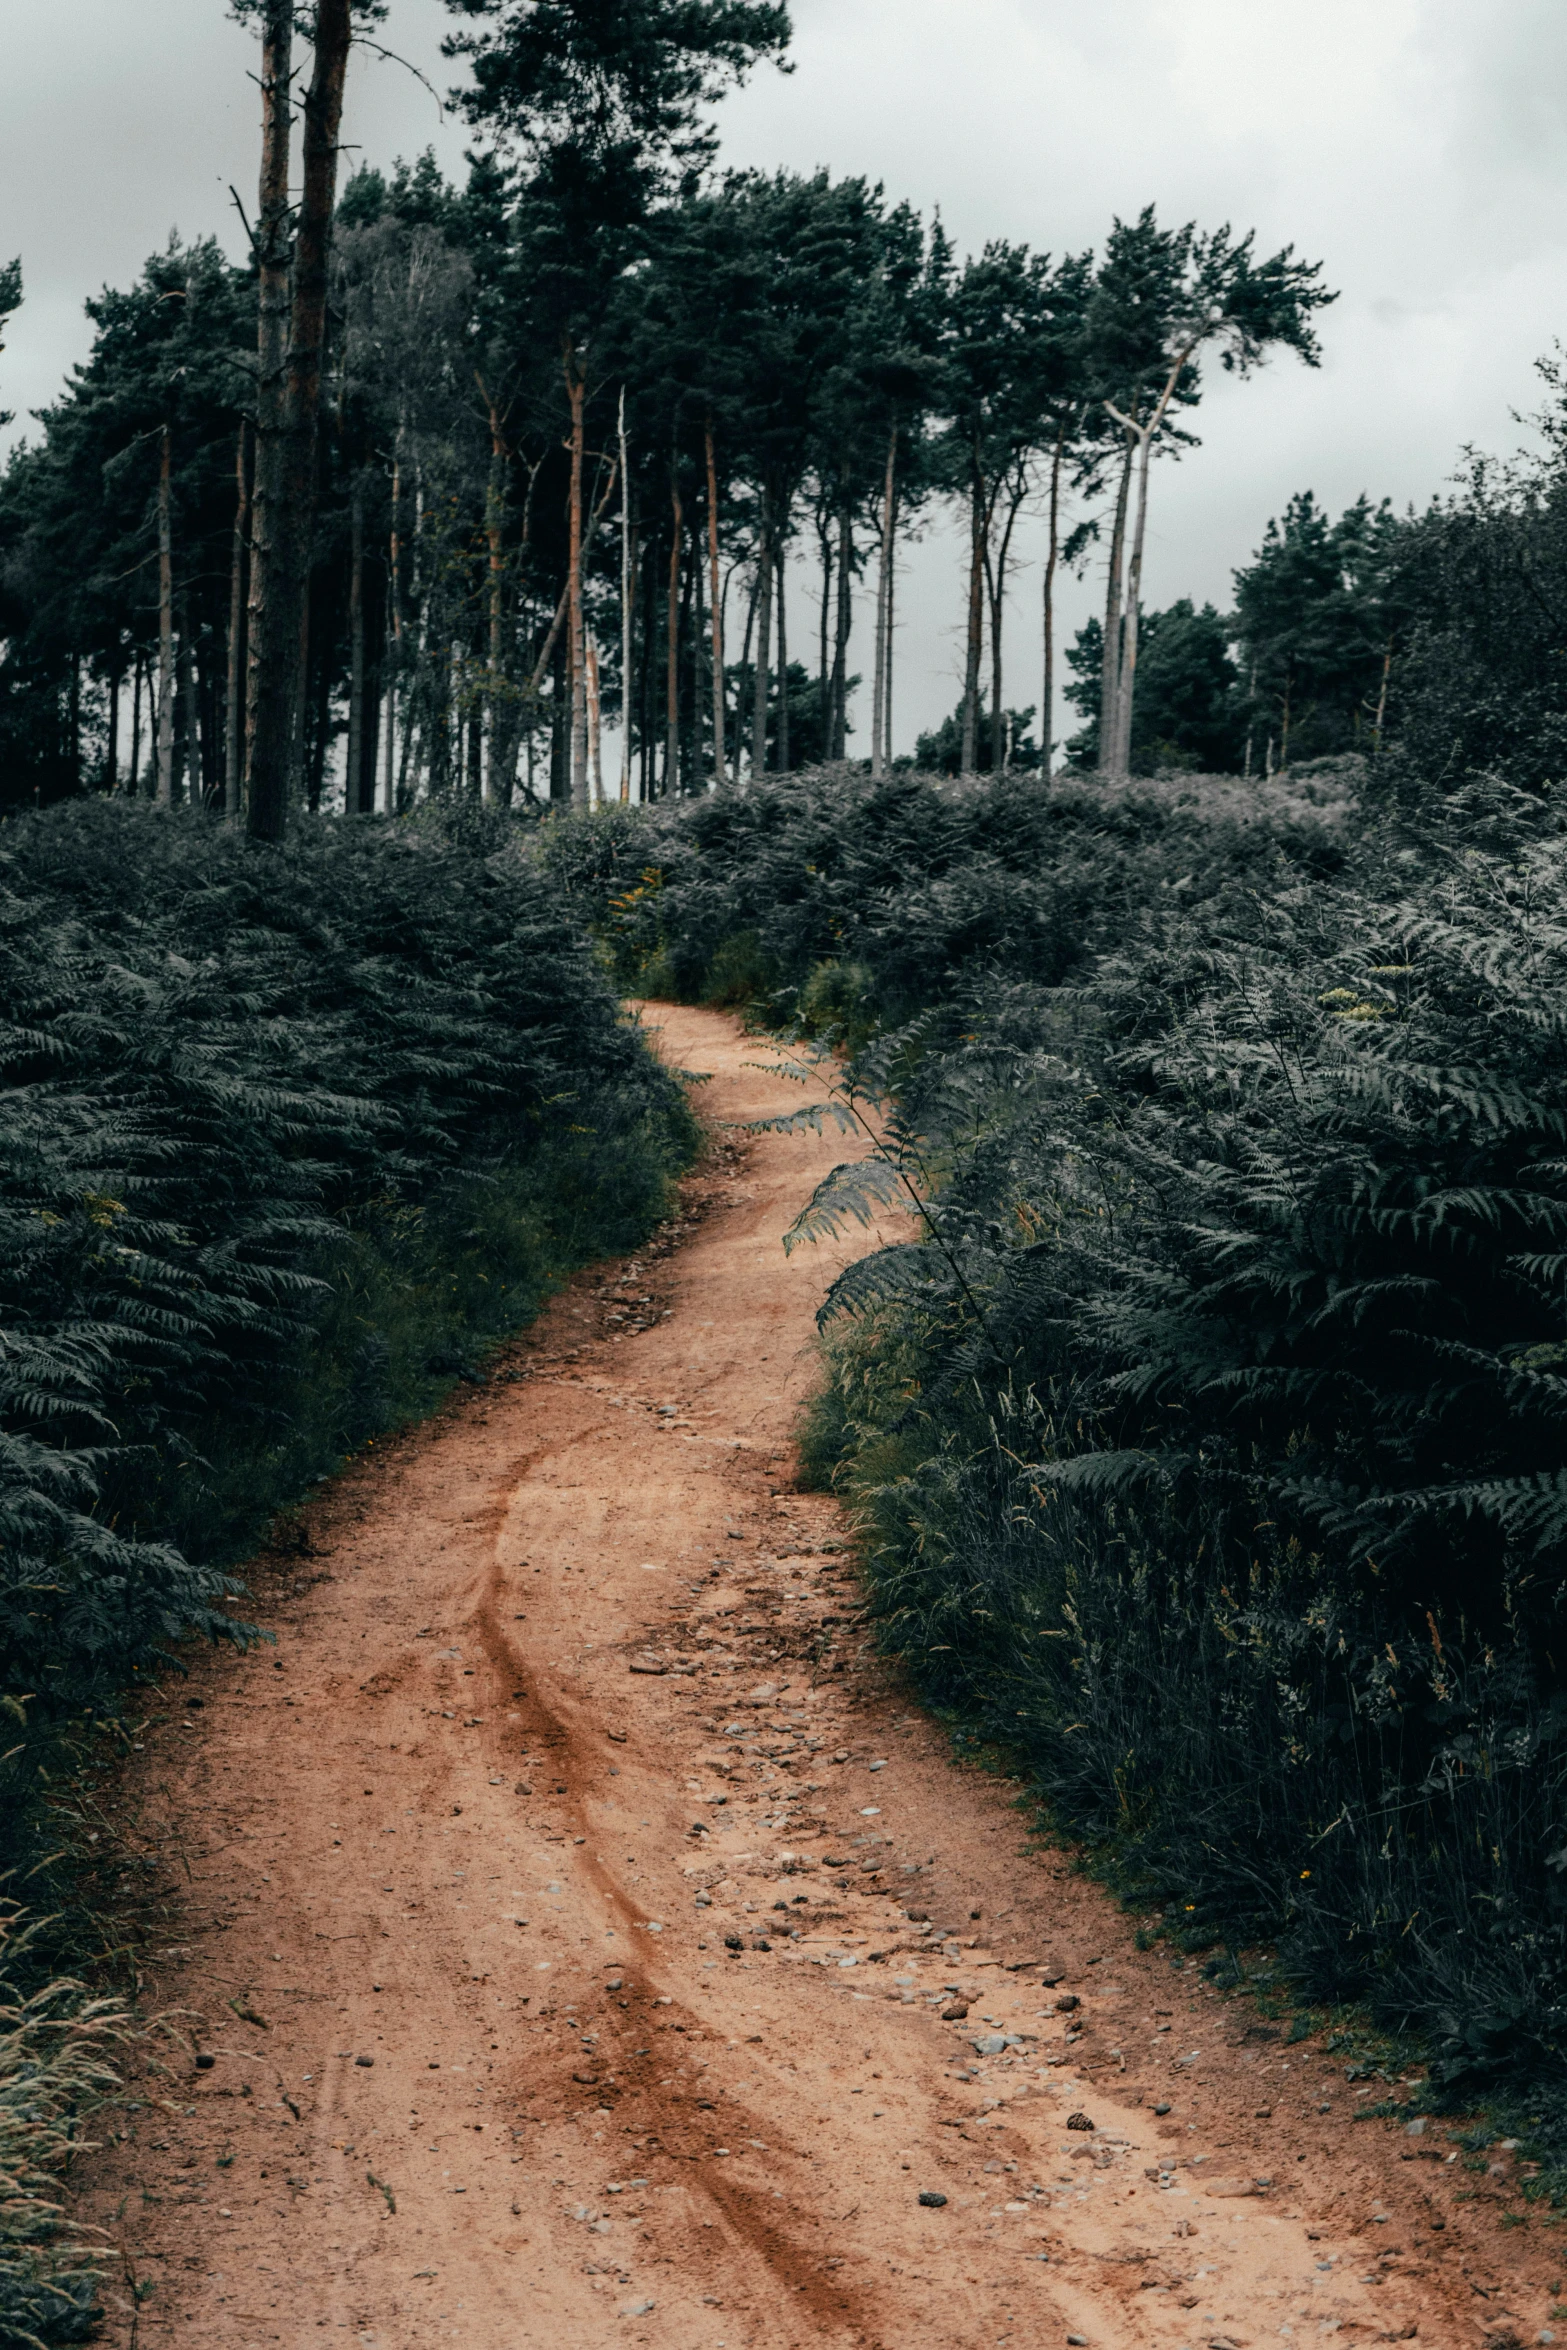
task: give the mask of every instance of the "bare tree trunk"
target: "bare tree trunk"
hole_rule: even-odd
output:
[[[678,791],[679,733],[679,619],[681,595],[681,558],[683,515],[676,468],[671,464],[671,495],[672,517],[670,561],[667,588],[666,638],[666,718],[663,796],[674,797]]]
[[[725,698],[715,445],[713,423],[709,416],[705,428],[707,503],[707,526],[710,584],[712,662],[714,786],[722,789],[727,781],[725,754]]]
[[[486,492],[486,531],[488,562],[488,673],[485,697],[486,723],[481,798],[490,803],[501,794],[501,770],[505,757],[503,740],[504,576],[503,532],[505,468],[508,452],[495,402],[485,393],[491,441],[491,460]]]
[[[829,699],[830,666],[829,662],[830,616],[833,575],[833,557],[830,514],[824,502],[819,502],[816,517],[822,577],[819,624],[818,713],[820,726],[821,756],[824,760],[830,756],[831,734],[831,715]]]
[[[786,587],[787,553],[786,534],[780,534],[776,550],[776,583],[778,652],[777,769],[780,774],[789,774],[791,767],[789,718],[789,677],[786,622]]]
[[[1043,668],[1040,731],[1042,780],[1048,785],[1053,771],[1054,587],[1059,558],[1060,483],[1066,434],[1064,422],[1058,429],[1052,459],[1048,515],[1048,544],[1043,586]]]
[[[1128,440],[1118,491],[1107,570],[1106,602],[1103,629],[1100,719],[1097,762],[1102,772],[1113,773],[1116,722],[1118,709],[1125,526],[1134,448]]]
[[[875,622],[871,771],[873,778],[880,778],[886,769],[884,727],[887,693],[888,623],[892,564],[897,430],[896,424],[890,431],[885,476]]]
[[[362,471],[355,474],[351,494],[350,570],[349,591],[350,681],[344,815],[366,813],[363,791],[364,766],[366,663],[364,592],[364,495]]]
[[[1372,733],[1372,754],[1374,759],[1379,758],[1381,753],[1387,706],[1392,648],[1392,639],[1388,638],[1385,647],[1376,710]]]
[[[619,797],[624,805],[631,800],[633,680],[634,653],[633,638],[633,602],[634,570],[632,552],[629,467],[625,412],[625,386],[621,386],[618,409],[618,442],[621,479],[621,728],[622,734]]]
[[[885,757],[889,770],[893,760],[893,717],[894,699],[893,690],[895,669],[896,561],[889,570],[887,593],[884,723]],[[896,544],[897,507],[894,511],[894,555]]]
[[[769,700],[773,574],[774,567],[769,494],[764,488],[762,496],[761,527],[757,556],[756,635],[753,692],[751,780],[756,783],[764,777],[767,765],[767,720]]]
[[[249,829],[254,837],[277,840],[285,833],[297,757],[312,534],[315,513],[317,424],[326,329],[330,241],[335,199],[340,124],[351,36],[351,0],[316,0],[313,73],[304,103],[303,172],[295,235],[286,368],[278,404],[266,395],[265,378],[276,357],[269,303],[282,301],[267,273],[287,269],[288,0],[267,0],[267,44],[285,73],[268,87],[267,50],[264,57],[261,377],[258,387],[258,504],[266,475],[266,533],[258,529],[252,567],[252,710],[247,785]]]
[[[852,514],[847,504],[840,511],[838,532],[836,618],[833,669],[833,727],[831,756],[838,761],[845,760],[847,741],[848,648],[852,624],[853,542]]]
[[[200,774],[198,758],[196,693],[188,592],[181,595],[176,638],[177,650],[172,798],[175,804],[200,804]]]
[[[982,653],[984,577],[988,518],[981,477],[976,466],[972,479],[970,501],[971,551],[960,769],[965,775],[976,771],[980,665]]]
[[[112,794],[118,790],[118,752],[120,725],[120,702],[124,671],[122,652],[117,629],[114,663],[108,682],[108,733],[105,768],[102,788]]]
[[[571,418],[568,587],[569,601],[568,652],[571,676],[570,796],[575,804],[586,804],[588,793],[588,738],[585,643],[582,588],[584,424],[585,382],[576,351],[568,351],[566,369]]]
[[[601,703],[599,662],[595,637],[590,632],[586,639],[586,697],[589,737],[590,790],[592,805],[604,805],[604,792],[601,753]]]
[[[996,552],[994,568],[994,597],[991,626],[992,646],[992,768],[1003,773],[1009,772],[1012,741],[1010,726],[1003,726],[1004,704],[1003,659],[1005,579],[1010,557],[1010,546],[1016,523],[1028,486],[1025,472],[1020,465],[1009,499],[1005,523]]]
[[[1152,446],[1185,367],[1200,338],[1192,338],[1175,355],[1160,394],[1149,416],[1140,423],[1106,402],[1107,411],[1129,435],[1128,467],[1136,446],[1138,491],[1123,635],[1117,683],[1112,773],[1123,781],[1129,774],[1139,630],[1141,587]],[[1125,481],[1119,518],[1124,518]]]
[[[132,728],[130,758],[127,780],[127,790],[132,797],[140,790],[140,753],[142,694],[144,663],[142,654],[138,649],[133,656]]]
[[[159,805],[172,806],[174,794],[174,708],[175,686],[171,494],[172,454],[172,429],[167,423],[162,429],[158,506],[159,582],[159,654],[157,708],[157,771],[156,798]]]
[[[250,428],[247,420],[238,429],[236,453],[236,507],[231,559],[231,576],[225,707],[224,768],[222,807],[231,818],[239,812],[243,772],[244,706],[246,675],[246,602],[250,517]]]
[[[288,400],[288,338],[292,217],[289,201],[291,139],[293,0],[266,0],[262,41],[262,145],[258,221],[253,245],[258,269],[258,359],[252,500],[243,799],[248,823],[263,681],[270,687],[278,664],[269,626],[272,583],[283,548],[273,546],[282,499]],[[271,712],[264,733],[265,755],[273,758],[285,714]]]

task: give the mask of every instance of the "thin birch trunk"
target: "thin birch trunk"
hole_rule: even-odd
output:
[[[601,705],[599,661],[596,640],[590,632],[586,640],[586,675],[589,736],[590,785],[592,805],[602,806],[605,800],[601,754]]]
[[[350,671],[349,714],[345,782],[344,813],[350,815],[366,812],[362,787],[364,766],[364,705],[366,685],[366,658],[364,598],[364,513],[363,472],[356,473],[351,493],[350,568],[349,595]]]
[[[785,538],[781,535],[776,550],[776,584],[778,651],[777,770],[782,775],[790,772],[789,684],[786,620],[786,587],[787,551]]]
[[[386,689],[384,799],[384,814],[389,818],[397,812],[397,739],[398,691],[402,676],[403,619],[401,581],[401,455],[394,455],[391,480],[391,513],[388,548],[388,615],[391,655]]]
[[[172,429],[167,423],[162,430],[158,503],[159,589],[159,653],[157,711],[157,771],[156,798],[159,805],[173,805],[174,706],[175,680],[171,496],[172,454]]]
[[[182,592],[176,636],[177,653],[172,797],[175,804],[200,804],[201,790],[198,750],[196,693],[188,594]]]
[[[889,571],[887,599],[884,724],[885,754],[888,769],[892,764],[895,652],[896,600],[896,565],[895,560]],[[894,559],[896,546],[897,509],[894,505]]]
[[[1388,638],[1385,647],[1376,710],[1372,733],[1372,750],[1373,760],[1380,757],[1386,713],[1389,687],[1392,647],[1392,639]]]
[[[714,787],[723,788],[727,782],[725,755],[725,699],[715,445],[712,419],[706,419],[705,446],[707,498],[707,530],[710,579],[714,769]]]
[[[763,490],[761,532],[757,561],[756,637],[754,658],[751,777],[754,784],[764,778],[767,765],[767,724],[770,674],[773,562],[769,497]]]
[[[570,797],[575,804],[585,804],[588,798],[586,672],[582,586],[584,423],[585,382],[574,350],[567,358],[567,384],[571,415],[568,591],[569,599],[568,653],[571,674]]]
[[[118,635],[116,631],[115,667],[108,681],[108,734],[103,788],[112,794],[118,791],[118,757],[121,693],[124,671]]]
[[[225,706],[223,809],[232,818],[239,810],[243,770],[244,706],[246,675],[246,602],[250,512],[250,428],[247,420],[238,429],[236,455],[236,505],[231,560],[230,604]]]
[[[1011,497],[1004,527],[989,570],[991,602],[990,618],[992,687],[991,772],[1007,773],[1010,763],[1011,736],[1003,724],[1004,698],[1003,649],[1005,576],[1009,558],[1010,544],[1023,492],[1018,487]]]
[[[976,465],[971,482],[970,509],[971,540],[969,593],[960,769],[963,774],[973,773],[976,769],[979,686],[984,610],[984,580],[988,515],[984,498],[983,481]]]
[[[666,716],[663,788],[665,798],[675,797],[678,791],[679,729],[679,620],[681,596],[681,554],[683,531],[683,511],[678,486],[678,474],[671,466],[671,496],[672,516],[670,560],[667,587],[666,637]]]
[[[821,756],[824,760],[830,756],[831,732],[831,715],[829,701],[829,655],[831,598],[833,577],[833,556],[831,534],[831,516],[824,504],[818,504],[817,525],[822,574],[819,622],[818,711],[820,728]]]
[[[847,732],[847,663],[852,621],[853,535],[851,511],[846,504],[840,511],[838,532],[836,618],[833,671],[833,718],[832,757],[840,762],[846,758]]]
[[[1040,731],[1042,780],[1048,785],[1053,773],[1054,587],[1059,558],[1060,483],[1066,435],[1064,422],[1058,429],[1052,459],[1048,515],[1048,544],[1043,586],[1043,668]]]
[[[492,449],[486,492],[486,530],[488,565],[488,673],[485,696],[486,723],[481,797],[486,803],[499,799],[501,786],[500,770],[504,763],[502,682],[504,647],[504,569],[503,536],[505,467],[508,452],[495,403],[485,392]]]
[[[136,796],[140,788],[140,755],[142,692],[144,666],[143,655],[138,649],[133,656],[132,731],[127,787],[130,796]]]
[[[258,217],[254,246],[258,272],[258,357],[247,642],[246,724],[242,797],[249,822],[263,683],[269,684],[277,664],[271,641],[274,632],[269,603],[277,556],[273,540],[280,527],[288,400],[287,369],[292,215],[289,200],[292,104],[293,0],[265,0],[261,71],[262,143]],[[271,758],[279,725],[274,714],[263,734],[266,755]]]
[[[617,423],[621,484],[621,729],[622,733],[619,794],[622,804],[629,804],[631,797],[633,677],[633,574],[629,469],[625,410],[625,384],[620,389]]]
[[[1103,631],[1100,720],[1098,746],[1098,764],[1102,772],[1113,773],[1114,741],[1118,708],[1125,526],[1134,450],[1129,440],[1125,453],[1119,485],[1107,570],[1106,602]]]
[[[880,553],[876,602],[871,767],[872,776],[879,779],[885,771],[884,725],[887,693],[887,628],[892,561],[897,429],[895,424],[890,432],[885,475]]]

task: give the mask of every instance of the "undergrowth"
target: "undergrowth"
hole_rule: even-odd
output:
[[[628,1024],[574,913],[527,853],[525,826],[472,813],[393,827],[317,826],[269,850],[194,812],[79,801],[8,823],[0,837],[0,1615],[0,1871],[40,1920],[11,1952],[17,2000],[47,1996],[83,2025],[97,2011],[66,1984],[88,1940],[71,1819],[87,1765],[113,1747],[115,1721],[193,1640],[250,1641],[237,1569],[277,1510],[381,1433],[424,1412],[587,1258],[635,1246],[660,1217],[697,1134],[683,1091]],[[30,2306],[10,2271],[0,2271],[0,2340]],[[9,2203],[20,2261],[43,2244],[25,2198]],[[15,2037],[0,2050],[0,2101],[13,2064],[36,2067]],[[72,2339],[63,2307],[51,2339]]]

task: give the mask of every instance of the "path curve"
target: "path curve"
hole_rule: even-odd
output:
[[[1159,1954],[1137,1952],[1127,1920],[1059,1854],[1023,1855],[1015,1788],[951,1762],[945,1743],[863,1641],[835,1505],[794,1490],[789,1434],[810,1381],[813,1308],[851,1244],[783,1254],[778,1237],[843,1144],[734,1130],[801,1099],[729,1017],[654,1005],[644,1015],[666,1059],[710,1076],[696,1096],[718,1137],[675,1222],[639,1258],[583,1276],[485,1385],[349,1470],[310,1511],[299,1557],[260,1563],[278,1650],[208,1660],[149,1730],[124,1799],[160,1815],[186,1858],[185,1940],[161,1953],[151,1995],[192,2030],[87,2171],[80,2208],[121,2242],[144,2288],[138,2345],[313,2345],[346,2334],[366,2350],[587,2350],[624,2342],[696,2350],[860,2344],[919,2350],[1084,2342],[1104,2350],[1310,2339],[1532,2342],[1546,2312],[1536,2261],[1500,2258],[1494,2209],[1457,2203],[1447,2144],[1348,2128],[1356,2094],[1317,2044],[1294,2046]],[[122,2296],[107,2338],[132,2339]]]

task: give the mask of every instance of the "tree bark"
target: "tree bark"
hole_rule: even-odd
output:
[[[257,530],[252,566],[252,707],[247,780],[248,824],[254,838],[282,839],[293,789],[308,611],[309,570],[316,497],[316,452],[340,124],[351,36],[351,0],[316,0],[313,73],[304,104],[302,189],[293,244],[286,364],[278,350],[287,270],[289,0],[268,0],[263,60],[262,303],[258,405],[257,505],[265,494],[266,528]],[[267,378],[281,376],[276,400],[269,394]]]
[[[362,790],[364,774],[364,712],[366,681],[364,586],[364,499],[363,476],[361,471],[355,475],[351,493],[350,569],[349,592],[350,677],[348,735],[345,778],[345,815],[365,813]]]
[[[589,738],[590,795],[592,805],[603,806],[605,797],[603,783],[601,751],[601,702],[599,665],[596,641],[590,631],[586,639],[586,697]]]
[[[621,752],[619,799],[628,805],[631,798],[634,649],[633,644],[633,593],[634,571],[632,555],[629,466],[625,412],[625,384],[620,389],[617,424],[621,485]]]
[[[197,729],[197,701],[188,590],[181,595],[176,636],[177,651],[172,798],[175,804],[199,804],[201,795]]]
[[[402,672],[403,618],[401,580],[401,455],[395,455],[392,468],[387,592],[390,641],[385,714],[384,814],[389,818],[397,812],[397,698]]]
[[[568,650],[571,678],[570,794],[575,804],[586,804],[588,796],[588,738],[585,643],[582,588],[584,428],[585,382],[575,350],[567,353],[566,370],[571,419],[570,460],[568,592],[569,602]]]
[[[818,501],[816,518],[822,575],[819,621],[818,711],[821,758],[825,760],[830,754],[831,731],[829,642],[833,570],[833,555],[830,512],[824,501]]]
[[[494,402],[486,390],[485,395],[491,441],[491,460],[486,492],[486,533],[488,564],[488,671],[485,696],[485,746],[481,796],[487,803],[501,797],[501,770],[506,759],[503,738],[504,578],[503,526],[507,450],[501,419]]]
[[[120,723],[120,702],[124,671],[123,656],[116,630],[115,664],[108,679],[108,734],[103,789],[112,794],[118,790],[118,754]]]
[[[1118,492],[1107,571],[1106,602],[1103,633],[1098,765],[1102,772],[1113,773],[1116,724],[1119,704],[1120,646],[1125,527],[1134,451],[1130,439],[1125,450]]]
[[[885,475],[875,628],[871,771],[873,778],[880,778],[885,770],[884,726],[887,690],[888,619],[893,551],[893,530],[897,426],[890,432]]]
[[[712,668],[714,787],[723,788],[727,782],[725,754],[725,726],[726,722],[715,445],[712,418],[707,418],[705,428],[707,504],[707,530],[710,579]]]
[[[1137,451],[1137,502],[1127,588],[1123,637],[1118,668],[1112,774],[1123,781],[1129,774],[1140,616],[1140,602],[1152,445],[1186,366],[1198,344],[1195,336],[1176,353],[1151,414],[1141,423],[1105,402],[1107,411],[1129,434],[1128,465],[1131,461],[1133,441]]]
[[[789,677],[786,622],[786,591],[787,551],[786,536],[780,534],[776,550],[777,583],[778,691],[776,728],[777,770],[780,774],[789,774],[791,766],[789,716]]]
[[[831,757],[839,761],[845,760],[847,739],[848,647],[852,623],[853,540],[852,515],[846,504],[839,514],[836,615],[833,673],[833,728]]]
[[[679,619],[681,595],[681,558],[683,514],[676,469],[672,463],[670,477],[672,516],[670,557],[667,587],[666,633],[666,724],[663,787],[664,797],[675,797],[678,791],[679,737]]]
[[[224,769],[221,805],[230,817],[238,814],[243,774],[244,706],[246,674],[246,627],[247,575],[250,522],[250,427],[247,419],[238,430],[236,450],[236,505],[231,560],[230,605],[225,704]]]
[[[1059,558],[1060,483],[1067,427],[1063,424],[1058,428],[1052,459],[1048,515],[1048,544],[1043,586],[1043,668],[1040,729],[1042,780],[1048,785],[1053,771],[1054,587]]]
[[[144,669],[143,657],[139,649],[133,656],[132,726],[130,757],[127,778],[127,790],[130,796],[136,796],[140,788],[140,753],[142,692]]]
[[[158,505],[159,586],[159,652],[157,709],[157,769],[156,798],[159,805],[172,806],[174,791],[174,708],[175,686],[171,493],[172,460],[172,428],[166,423],[162,429]]]
[[[979,684],[983,628],[986,524],[988,520],[983,481],[976,463],[972,476],[970,501],[971,551],[960,771],[967,775],[976,769]]]
[[[769,495],[764,487],[762,495],[761,526],[757,557],[756,633],[754,655],[751,774],[753,784],[764,778],[767,766],[767,734],[772,620],[773,554]]]

